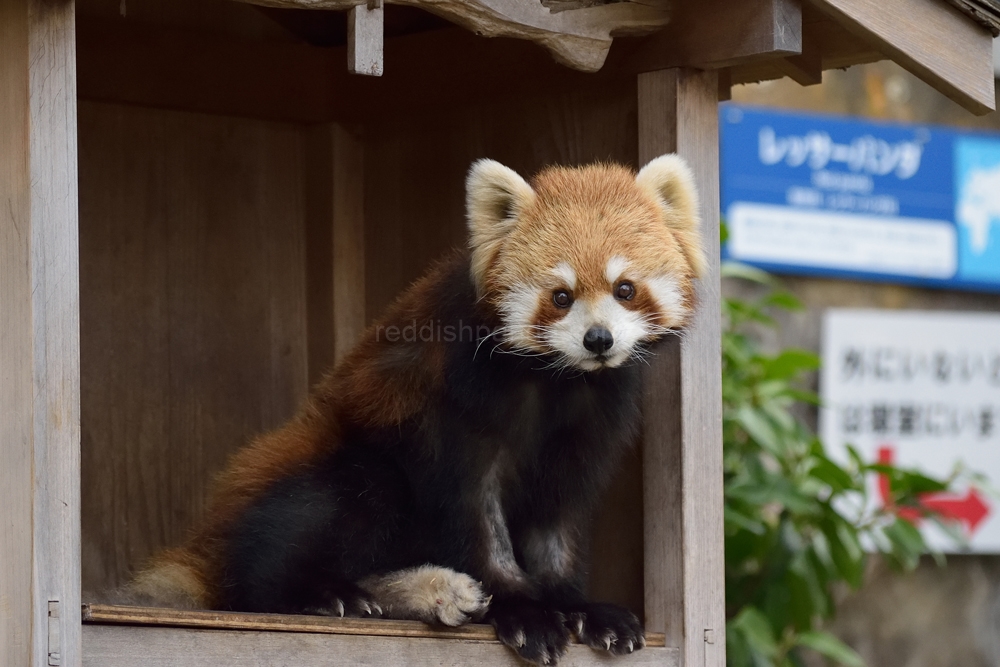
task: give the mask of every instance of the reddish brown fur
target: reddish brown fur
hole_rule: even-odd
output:
[[[635,173],[623,166],[612,164],[595,164],[574,169],[550,168],[539,173],[531,182],[536,198],[519,214],[516,226],[489,265],[486,277],[487,293],[493,296],[502,294],[504,288],[524,281],[538,280],[541,273],[554,267],[561,261],[567,261],[576,270],[577,284],[573,292],[575,298],[589,298],[609,292],[605,274],[606,262],[615,255],[623,256],[642,275],[670,275],[676,278],[683,293],[691,297],[693,270],[671,229],[665,224],[662,208],[652,194],[637,186]],[[540,313],[541,319],[561,317],[560,312]],[[561,287],[559,279],[552,276],[552,290]],[[539,304],[542,311],[548,310],[547,304]]]

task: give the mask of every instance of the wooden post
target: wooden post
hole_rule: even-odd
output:
[[[666,633],[667,645],[681,648],[682,667],[725,667],[722,443],[719,252],[719,161],[717,107],[719,86],[716,72],[672,69],[640,74],[638,84],[639,165],[664,153],[677,152],[689,162],[699,188],[703,235],[710,269],[697,288],[698,310],[684,337],[656,357],[647,373],[644,403],[644,464],[645,616],[647,631]]]
[[[365,4],[352,6],[348,14],[348,68],[351,73],[372,76],[379,76],[383,75],[384,9],[382,0],[370,0]]]
[[[74,9],[73,0],[0,0],[0,487],[4,496],[0,506],[0,663],[6,667],[78,667],[81,663],[80,552],[80,413],[76,107]]]

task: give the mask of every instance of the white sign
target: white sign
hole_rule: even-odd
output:
[[[824,316],[821,434],[832,456],[846,460],[846,444],[854,445],[866,461],[890,462],[946,478],[960,461],[970,470],[983,473],[995,484],[1000,481],[1000,315],[940,312],[830,309]],[[958,521],[969,538],[972,552],[1000,553],[1000,509],[993,498],[974,488],[959,488],[952,494],[932,494],[924,499],[925,504]],[[920,527],[931,545],[946,552],[959,550],[952,540],[928,522]],[[871,480],[872,501],[881,503],[886,493],[879,479]]]
[[[899,217],[891,218],[800,209],[776,205],[741,202],[732,205],[729,210],[729,253],[739,260],[773,264],[777,263],[825,269],[866,270],[885,274],[947,279],[956,273],[956,229],[950,222]]]

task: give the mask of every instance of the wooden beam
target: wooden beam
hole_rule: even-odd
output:
[[[831,16],[851,32],[869,41],[878,50],[974,114],[981,115],[996,109],[992,56],[993,38],[989,31],[955,8],[939,0],[886,0],[876,3],[866,0],[809,0],[815,7]]]
[[[321,616],[270,614],[195,610],[96,604],[83,604],[83,621],[87,623],[122,625],[140,625],[162,627],[179,627],[224,630],[248,630],[390,637],[406,637],[497,642],[496,632],[491,625],[469,624],[457,627],[433,626],[421,622],[380,619],[340,618]],[[650,633],[647,637],[647,647],[664,647],[663,634]]]
[[[524,667],[515,653],[495,640],[464,640],[415,636],[386,636],[226,630],[86,624],[83,633],[84,667],[217,667],[221,665],[239,665],[243,667],[275,667],[279,665],[406,665],[410,667],[464,667],[468,665],[488,664],[497,667]],[[578,667],[617,664],[627,667],[680,667],[679,653],[675,648],[647,647],[628,656],[613,659],[584,645],[572,644],[559,664],[564,667]]]
[[[54,665],[76,667],[80,666],[80,453],[79,264],[77,217],[77,168],[74,4],[71,0],[0,0],[0,314],[0,482],[4,495],[0,515],[0,665],[15,667]]]
[[[802,54],[772,60],[773,63],[791,79],[803,86],[817,85],[822,83],[823,62],[820,38],[818,32],[819,26],[815,23],[810,23],[803,26]]]
[[[697,312],[680,342],[672,341],[653,359],[645,377],[644,424],[645,617],[647,630],[667,633],[667,645],[681,648],[683,665],[725,667],[723,504],[719,246],[718,80],[716,72],[673,69],[639,75],[638,92],[639,158],[641,165],[663,153],[676,152],[687,160],[698,182],[703,237],[710,270],[697,284]]]
[[[386,0],[392,4],[408,5],[436,14],[480,36],[513,38],[537,43],[550,51],[555,59],[567,66],[580,71],[595,72],[603,66],[614,37],[652,33],[670,22],[672,5],[671,0],[624,0],[612,3],[588,3],[584,6],[556,11],[535,0]],[[241,0],[249,3],[273,7],[339,10],[354,9],[360,0]]]
[[[354,74],[373,76],[381,76],[383,72],[384,10],[381,0],[372,0],[372,5],[355,5],[350,8],[348,14],[348,38],[347,53],[348,71]]]
[[[638,40],[616,42],[608,63],[609,68],[635,73],[678,67],[713,69],[802,53],[802,23],[801,4],[796,0],[703,0],[699,2],[678,3],[677,14],[664,31]]]

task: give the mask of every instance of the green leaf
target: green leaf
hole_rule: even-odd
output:
[[[818,394],[814,392],[792,388],[788,388],[785,393],[791,398],[797,401],[816,406],[821,406],[822,402]]]
[[[799,299],[789,292],[781,291],[774,292],[764,298],[764,304],[776,307],[791,311],[803,310],[804,306]]]
[[[728,504],[724,508],[724,519],[727,524],[732,524],[737,527],[747,530],[756,535],[764,535],[767,530],[766,525],[747,516],[739,512]]]
[[[899,565],[906,570],[913,570],[919,562],[919,557],[927,550],[924,541],[919,531],[908,520],[897,518],[889,525],[883,529],[884,534],[889,540],[891,544],[891,554],[896,558]]]
[[[807,631],[799,634],[796,640],[796,645],[811,649],[846,667],[866,667],[864,660],[852,649],[830,633],[823,631]]]
[[[788,379],[794,377],[802,372],[819,369],[820,361],[818,356],[810,351],[792,348],[785,350],[765,365],[767,378],[776,379]]]
[[[778,648],[773,630],[766,616],[753,606],[747,606],[733,619],[732,626],[741,632],[752,649],[772,658],[778,655]]]
[[[846,582],[854,588],[860,587],[863,577],[865,558],[854,528],[842,520],[835,521],[827,518],[822,524],[822,529],[830,547],[830,553],[835,565]]]
[[[720,272],[722,277],[729,278],[737,278],[757,283],[763,285],[771,285],[775,282],[771,275],[764,271],[755,267],[743,263],[732,261],[726,261],[721,263]]]
[[[828,485],[836,493],[855,488],[855,484],[854,480],[850,474],[829,459],[824,458],[817,461],[810,471],[810,475]]]
[[[762,414],[747,405],[738,410],[735,418],[751,437],[763,447],[775,454],[781,454],[783,447],[772,426]]]
[[[732,622],[728,622],[726,627],[727,655],[726,655],[728,667],[754,667],[751,651],[742,632],[733,627]]]

